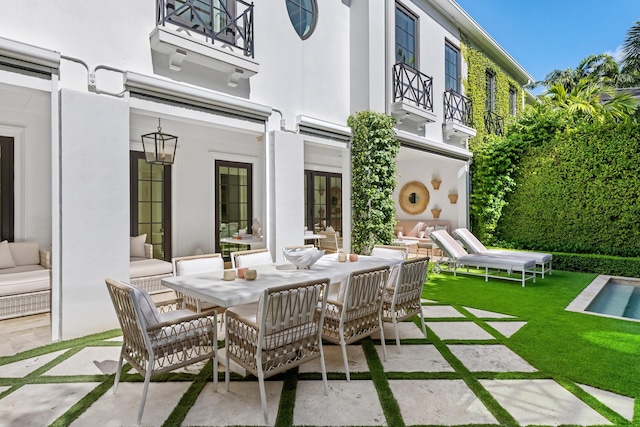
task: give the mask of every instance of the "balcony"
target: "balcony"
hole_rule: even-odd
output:
[[[393,102],[391,105],[391,112],[396,118],[399,124],[405,121],[410,121],[415,123],[418,129],[423,128],[425,124],[430,123],[435,121],[436,117],[433,111],[433,87],[432,78],[403,63],[396,63],[393,68]]]
[[[444,92],[444,118],[443,131],[446,138],[449,139],[455,138],[465,145],[468,138],[476,136],[476,131],[473,127],[472,117],[471,113],[472,109],[472,100],[451,89]]]
[[[253,5],[240,0],[232,0],[225,2],[210,0],[156,0],[157,12],[157,26],[150,34],[151,48],[156,52],[168,56],[170,70],[180,71],[184,62],[190,62],[228,74],[228,86],[236,87],[241,79],[247,79],[258,73],[259,65],[254,59]]]
[[[487,133],[496,135],[501,137],[504,133],[504,118],[491,111],[485,111],[484,116],[484,122]]]

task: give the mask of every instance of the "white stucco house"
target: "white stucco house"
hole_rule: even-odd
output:
[[[275,255],[283,245],[300,244],[304,228],[330,224],[342,233],[346,252],[350,246],[350,131],[346,123],[350,114],[366,109],[393,114],[398,119],[397,134],[402,146],[398,159],[398,189],[410,181],[430,182],[433,176],[442,180],[441,191],[432,191],[425,217],[435,204],[443,210],[440,216],[456,227],[468,224],[469,138],[476,134],[467,117],[464,82],[467,67],[460,48],[462,33],[522,86],[533,78],[452,0],[261,0],[251,4],[240,0],[131,0],[126,2],[50,1],[0,3],[0,136],[14,147],[10,168],[2,164],[1,185],[13,188],[12,198],[0,206],[3,224],[1,240],[34,240],[52,252],[51,339],[66,339],[118,327],[104,282],[105,277],[129,280],[129,236],[145,233],[158,258],[224,250],[219,241],[260,219],[265,243]],[[162,132],[179,137],[172,166],[147,164],[141,136],[158,131],[159,121]],[[458,193],[458,203],[450,204],[447,193]],[[411,218],[397,206],[398,218]]]

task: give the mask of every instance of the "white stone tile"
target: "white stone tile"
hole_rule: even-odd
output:
[[[375,387],[372,381],[355,381],[347,382],[342,380],[329,381],[329,394],[325,397],[322,381],[299,381],[297,386],[296,401],[294,411],[293,424],[300,425],[345,426],[360,425],[365,426],[388,425],[379,401]]]
[[[224,382],[219,383],[217,392],[213,392],[213,384],[209,383],[204,387],[194,404],[187,414],[183,422],[184,426],[216,426],[239,425],[264,425],[264,417],[261,404],[259,385],[258,381],[232,381],[230,385],[230,391],[226,392]],[[265,387],[269,421],[269,425],[274,425],[276,420],[283,382],[266,380]]]
[[[635,399],[607,391],[598,389],[590,386],[578,384],[582,389],[613,410],[631,422],[634,414],[634,400]]]
[[[100,383],[64,383],[60,384],[40,384],[26,385],[17,390],[0,400],[0,427],[7,426],[42,426],[49,425],[90,392],[97,387]]]
[[[468,386],[461,380],[390,380],[389,385],[399,405],[405,425],[455,425],[478,424],[498,424],[496,420]]]
[[[27,376],[28,374],[50,362],[65,352],[67,350],[63,350],[52,353],[49,353],[20,361],[0,366],[0,377],[5,378],[19,378]]]
[[[473,372],[534,372],[538,371],[514,352],[504,345],[448,345],[451,351],[463,364],[468,369]]]
[[[325,344],[323,347],[325,363],[327,372],[341,373],[345,373],[341,347],[338,345],[331,345]],[[347,345],[347,354],[349,369],[350,373],[359,372],[368,372],[369,369],[364,352],[360,344]],[[316,359],[299,366],[299,373],[314,372],[321,373],[321,368],[320,359]]]
[[[423,298],[422,299],[421,297],[420,302],[424,304],[425,303],[437,303],[437,301],[427,299]]]
[[[495,339],[493,336],[474,323],[470,322],[459,321],[457,322],[427,322],[427,326],[442,340],[452,339],[477,340],[486,340]]]
[[[612,425],[609,421],[571,393],[552,380],[546,379],[539,380],[480,380],[481,385],[487,389],[498,402],[502,406],[522,425],[544,425],[555,426],[566,424],[585,426],[596,425]]]
[[[402,345],[400,350],[394,345],[387,345],[387,361],[383,360],[382,346],[376,344],[376,349],[383,366],[385,372],[453,372],[455,371],[433,345]]]
[[[422,311],[423,317],[428,318],[461,318],[466,317],[452,306],[432,305],[427,305],[422,307]]]
[[[401,340],[406,339],[425,338],[421,328],[411,321],[407,322],[398,322],[398,332]],[[384,329],[385,340],[395,340],[395,333],[394,329],[393,324],[385,321],[383,325]],[[373,339],[380,339],[380,332],[375,332],[372,336]]]
[[[10,388],[9,386],[0,386],[0,393],[2,393]]]
[[[118,386],[117,392],[114,396],[111,388],[106,392],[83,413],[71,426],[76,427],[92,427],[98,425],[105,427],[130,426],[136,425],[139,408],[141,401],[144,383],[140,382],[133,383],[127,382],[121,382]],[[142,421],[143,425],[160,426],[166,420],[190,386],[190,382],[152,382],[149,386]]]
[[[463,307],[475,316],[479,318],[514,318],[514,316],[509,315],[505,314],[488,311],[473,308],[465,307]]]
[[[121,349],[119,346],[115,347],[86,347],[66,360],[55,366],[43,374],[43,376],[59,376],[82,375],[91,375],[112,374],[116,372],[117,368],[117,364]]]
[[[119,337],[115,337],[108,339],[107,339],[103,341],[110,342],[120,342],[120,344],[123,340],[123,336],[117,336]]]
[[[498,322],[498,321],[493,322],[488,320],[487,324],[499,332],[506,337],[510,337],[517,332],[524,326],[528,323],[527,322],[519,321],[502,321]]]

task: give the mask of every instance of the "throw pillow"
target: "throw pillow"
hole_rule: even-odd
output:
[[[4,240],[4,241],[0,242],[0,269],[16,267],[16,265],[10,250],[8,241]]]
[[[145,251],[146,233],[135,237],[130,237],[130,257],[134,257],[145,258]]]

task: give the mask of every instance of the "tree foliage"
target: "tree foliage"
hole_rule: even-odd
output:
[[[395,121],[393,117],[367,110],[351,115],[348,119],[348,124],[351,128],[353,137],[351,150],[352,162],[352,216],[353,220],[352,235],[352,250],[356,253],[368,255],[376,243],[390,244],[394,234],[395,224],[395,203],[392,195],[396,185],[397,165],[397,156],[400,145],[393,132]]]

